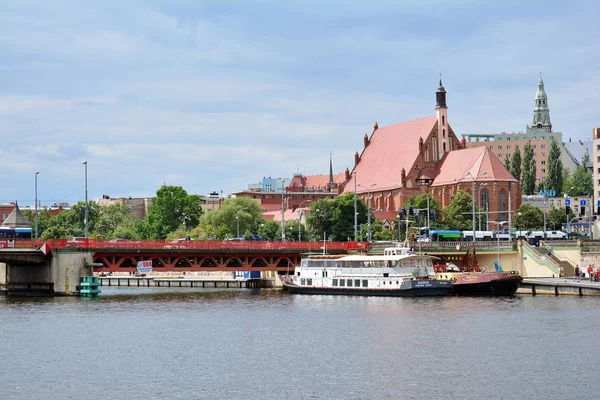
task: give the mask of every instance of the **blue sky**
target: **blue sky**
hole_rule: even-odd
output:
[[[449,121],[456,133],[494,133],[524,130],[531,119],[539,72],[543,73],[554,129],[573,139],[590,139],[592,127],[600,126],[600,78],[597,18],[600,8],[596,1],[528,1],[480,2],[464,0],[351,1],[138,1],[1,0],[0,5],[0,176],[3,183],[0,202],[18,201],[22,205],[34,204],[34,171],[40,170],[38,190],[42,204],[63,201],[74,202],[84,199],[84,161],[88,161],[89,197],[114,196],[151,196],[164,182],[183,186],[188,192],[202,194],[222,190],[225,194],[241,190],[265,176],[291,177],[296,171],[308,174],[328,173],[330,150],[336,172],[352,167],[354,151],[361,149],[364,132],[370,132],[375,121],[383,126],[433,114],[439,72],[448,91]]]

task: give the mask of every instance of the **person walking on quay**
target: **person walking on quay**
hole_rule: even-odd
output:
[[[588,273],[588,277],[590,282],[594,281],[593,280],[594,274],[594,270],[593,265],[590,264],[587,271]]]
[[[580,277],[580,268],[581,267],[577,266],[575,268],[575,275],[574,279],[575,281],[579,281]]]

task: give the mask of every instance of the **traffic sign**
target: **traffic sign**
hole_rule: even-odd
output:
[[[580,206],[585,206],[587,205],[587,201],[585,200],[580,200]]]
[[[570,199],[565,199],[565,206],[570,206],[571,204]],[[599,202],[600,204],[600,201]]]

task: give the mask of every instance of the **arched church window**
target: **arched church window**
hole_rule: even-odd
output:
[[[507,208],[506,197],[506,192],[503,190],[501,190],[498,197],[498,212],[499,220],[507,220],[506,214],[505,213]]]
[[[443,146],[443,152],[445,153],[447,151],[446,148],[446,144],[444,141]]]
[[[442,115],[442,125],[445,126],[445,117],[446,116]]]
[[[443,131],[443,138],[446,138],[446,132],[444,128]]]

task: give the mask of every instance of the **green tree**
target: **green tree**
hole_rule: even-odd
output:
[[[394,238],[392,231],[384,227],[383,222],[376,220],[372,221],[371,228],[372,240],[393,240]]]
[[[523,194],[528,195],[534,194],[536,187],[535,188],[536,180],[536,166],[534,156],[533,147],[530,141],[524,146],[524,154],[522,166],[521,185]]]
[[[518,180],[520,181],[521,179],[521,169],[522,165],[521,164],[521,154],[520,149],[518,145],[516,145],[513,154],[511,158],[511,166],[510,171],[513,176]]]
[[[554,207],[548,212],[547,219],[547,226],[552,228],[554,230],[562,230],[562,224],[567,222],[567,218],[566,209],[562,207]],[[575,216],[572,212],[568,214],[569,220]]]
[[[528,230],[539,229],[543,227],[543,212],[541,209],[530,204],[525,203],[521,205],[521,206],[513,216],[513,221],[512,225],[519,230]]]
[[[562,168],[563,170],[562,162],[560,158],[561,154],[560,146],[556,140],[552,138],[551,142],[550,151],[548,159],[547,172],[548,170],[547,176],[545,180],[544,189],[549,190],[554,190],[558,193],[563,193],[563,175]]]
[[[150,238],[159,239],[165,239],[169,233],[175,231],[181,227],[185,230],[191,229],[197,226],[202,213],[200,196],[196,195],[189,195],[181,186],[162,186],[157,192],[155,197],[152,200],[152,204],[146,216]]]
[[[323,199],[311,204],[307,222],[310,229],[310,233],[319,240],[323,240],[323,235],[326,234],[328,239],[343,241],[349,239],[354,240],[354,193],[347,193],[332,200],[328,199]],[[365,203],[361,198],[357,198],[357,221],[359,225],[367,222],[367,208]]]
[[[228,199],[223,202],[222,207],[218,210],[206,213],[200,218],[199,225],[199,229],[193,231],[199,234],[210,235],[216,235],[219,239],[235,237],[239,229],[240,235],[245,235],[245,232],[251,232],[250,236],[258,231],[260,224],[264,222],[262,215],[263,211],[261,206],[255,200],[245,197]],[[225,232],[225,238],[221,235]]]
[[[52,218],[48,209],[49,208],[38,209],[38,237],[41,237],[44,232],[50,225],[50,221]],[[30,221],[32,228],[32,239],[35,234],[35,211],[30,209],[22,210],[23,215]]]
[[[461,230],[472,230],[472,195],[464,191],[460,191],[453,196],[450,203],[442,212],[444,216],[444,222],[449,229]]]
[[[281,240],[281,224],[274,221],[267,221],[259,225],[258,234],[261,240],[270,241],[277,240]],[[304,233],[303,235],[303,241],[308,241],[309,237],[304,238]]]
[[[577,167],[572,176],[564,180],[565,184],[564,185],[565,192],[573,196],[593,195],[593,179],[592,172],[588,169],[591,163],[587,150],[582,159],[581,165]],[[568,170],[566,167],[564,170]]]
[[[95,237],[105,239],[119,238],[132,239],[137,239],[141,237],[140,233],[137,230],[139,220],[134,216],[129,208],[124,205],[114,204],[100,207],[98,219],[95,225],[94,234]],[[119,235],[124,235],[127,237],[117,236]]]
[[[44,239],[55,239],[73,237],[83,237],[85,234],[85,202],[79,202],[67,210],[63,211],[55,217],[49,218],[48,224],[41,237]],[[94,202],[88,202],[88,232],[92,238],[100,212],[99,206]]]
[[[504,166],[510,173],[511,167],[511,159],[510,154],[506,154],[506,156],[504,160]]]

